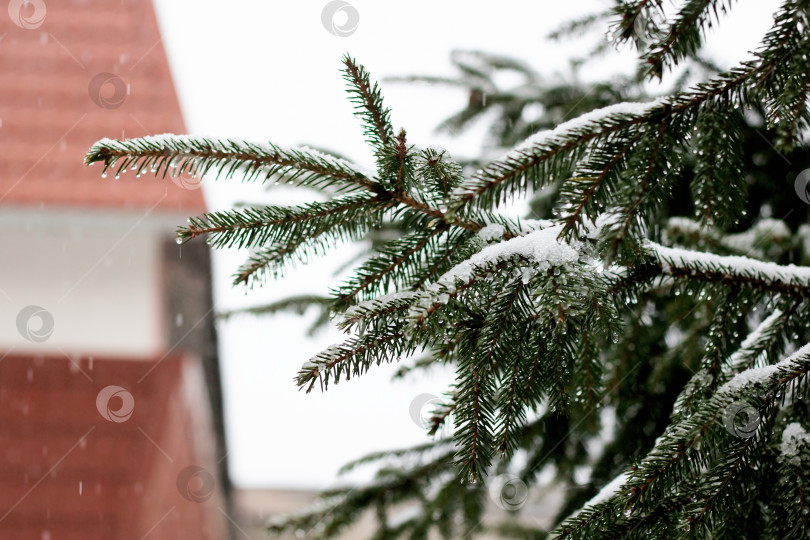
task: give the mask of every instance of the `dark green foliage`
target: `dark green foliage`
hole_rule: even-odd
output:
[[[245,310],[256,315],[318,307],[317,327],[333,315],[348,339],[305,362],[295,380],[306,392],[358,376],[380,364],[401,362],[396,378],[445,364],[455,367],[456,377],[424,426],[435,439],[417,447],[371,454],[345,467],[375,467],[377,476],[368,484],[324,492],[318,506],[270,522],[271,532],[301,531],[317,539],[335,536],[369,510],[380,522],[374,538],[466,537],[486,531],[516,538],[804,538],[810,529],[810,434],[806,394],[810,369],[810,268],[810,236],[807,205],[795,195],[793,181],[810,163],[802,137],[810,126],[810,39],[807,0],[785,0],[754,58],[722,73],[698,55],[706,33],[734,3],[730,0],[684,0],[668,18],[664,0],[624,0],[605,13],[581,18],[557,33],[586,32],[610,21],[611,42],[635,46],[640,58],[637,75],[589,84],[548,80],[520,61],[480,52],[454,52],[457,78],[408,78],[463,87],[470,99],[439,128],[456,133],[485,115],[492,119],[487,152],[501,158],[458,163],[445,150],[415,147],[391,122],[378,86],[350,56],[343,59],[350,97],[376,160],[376,171],[366,172],[346,160],[307,149],[177,136],[98,142],[86,162],[104,161],[105,170],[240,177],[247,181],[280,182],[322,190],[327,200],[289,207],[255,206],[203,215],[177,231],[181,243],[204,235],[212,246],[254,250],[234,281],[255,286],[346,241],[370,245],[352,274],[328,296],[295,297]],[[501,488],[508,483],[537,494],[558,488],[565,497],[549,533],[529,519],[492,525],[483,512],[492,504],[512,513],[524,505]],[[659,79],[681,69],[670,93],[650,100],[643,78]],[[513,198],[530,198],[533,219],[515,220],[499,214]],[[517,87],[503,88],[495,82],[504,71],[521,76]],[[684,84],[697,73],[704,81],[689,88]]]
[[[724,220],[717,225],[726,226],[737,224],[744,207],[745,194],[742,190],[734,188],[740,184],[730,181],[731,178],[739,178],[744,176],[740,130],[741,120],[736,112],[725,114],[708,111],[699,117],[694,144],[695,166],[691,189],[695,196],[696,217],[704,223],[711,223],[718,218]]]

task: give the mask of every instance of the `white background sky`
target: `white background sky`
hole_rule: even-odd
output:
[[[204,0],[154,0],[188,131],[195,134],[271,141],[286,145],[306,144],[331,149],[370,167],[373,163],[350,105],[339,70],[341,56],[348,51],[377,78],[415,74],[452,75],[449,53],[452,49],[475,49],[511,55],[527,61],[546,76],[566,70],[568,56],[588,50],[584,43],[549,44],[543,37],[564,20],[610,5],[609,0],[464,2],[459,0],[392,2],[352,0],[360,16],[357,32],[347,37],[332,36],[321,24],[321,12],[327,1],[278,2],[251,0],[227,3]],[[220,325],[229,459],[233,479],[238,486],[316,488],[334,484],[339,465],[370,451],[424,442],[425,434],[410,420],[409,405],[421,393],[442,394],[451,378],[448,372],[390,385],[392,366],[374,367],[368,375],[307,395],[297,390],[292,380],[303,361],[342,337],[333,330],[310,340],[305,334],[307,320],[289,314],[263,318],[240,317]],[[406,127],[411,144],[443,144],[451,153],[471,155],[478,149],[479,138],[474,134],[457,139],[434,136],[433,127],[462,106],[465,96],[457,91],[382,82],[383,91],[395,128]],[[263,291],[230,288],[230,276],[246,254],[220,251],[215,256],[215,298],[220,311],[301,292],[324,293],[337,282],[324,265],[304,269],[282,282],[268,282]],[[776,0],[737,2],[726,26],[710,41],[716,58],[728,66],[754,46],[769,26]],[[258,192],[234,182],[205,183],[209,209],[226,208],[236,200],[249,200]],[[623,64],[618,60],[591,65],[586,77],[595,79],[609,74]],[[289,202],[290,193],[273,191],[268,197],[275,202]]]

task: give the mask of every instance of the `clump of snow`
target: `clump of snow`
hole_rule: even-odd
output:
[[[455,266],[438,279],[437,283],[452,286],[457,282],[468,283],[472,278],[477,268],[492,265],[519,255],[535,262],[539,270],[544,270],[557,266],[562,266],[576,262],[579,256],[578,250],[557,238],[563,227],[559,225],[539,230],[526,235],[497,243],[486,247],[465,261]]]
[[[322,364],[316,362],[312,360],[307,360],[302,364],[301,369],[303,371],[310,371],[319,370]]]
[[[788,425],[782,433],[781,450],[782,456],[786,461],[792,465],[799,466],[801,462],[799,454],[801,447],[810,444],[810,434],[799,423],[795,422]]]
[[[488,243],[502,239],[505,231],[505,229],[502,225],[493,223],[486,226],[477,232],[478,236],[483,242]]]
[[[719,390],[721,392],[732,392],[743,388],[752,384],[758,384],[766,382],[772,375],[778,371],[777,364],[767,366],[750,368],[738,374],[731,380],[723,385]]]
[[[479,269],[491,268],[500,262],[519,257],[532,260],[534,273],[575,263],[579,260],[579,244],[570,244],[558,239],[562,229],[562,224],[534,231],[526,235],[499,242],[486,247],[466,260],[453,267],[420,293],[420,299],[411,306],[409,318],[421,318],[425,311],[436,305],[445,305],[456,291],[458,284],[468,284]],[[520,274],[523,280],[531,279],[532,273]]]

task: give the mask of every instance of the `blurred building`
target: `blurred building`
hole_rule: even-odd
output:
[[[110,539],[226,539],[232,526],[217,352],[213,321],[209,252],[201,242],[180,247],[173,241],[176,225],[205,210],[202,192],[192,179],[135,178],[135,172],[102,180],[100,166],[85,167],[82,157],[95,140],[185,131],[151,0],[102,1],[98,0],[11,0],[0,14],[0,538],[49,540]]]

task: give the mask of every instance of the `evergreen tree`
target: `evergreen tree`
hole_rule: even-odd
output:
[[[491,492],[509,509],[519,509],[520,488],[543,489],[551,471],[567,497],[551,532],[511,522],[498,528],[504,536],[530,538],[810,538],[810,503],[806,494],[810,445],[806,374],[810,371],[810,229],[807,202],[810,159],[802,139],[810,123],[810,0],[784,0],[753,59],[721,72],[700,55],[705,32],[733,6],[730,0],[683,0],[671,13],[661,0],[620,0],[607,12],[573,22],[558,37],[608,23],[613,44],[636,47],[641,60],[636,75],[595,84],[546,80],[519,61],[476,52],[455,53],[456,79],[420,79],[459,85],[470,91],[468,104],[441,127],[460,131],[485,112],[494,112],[486,160],[454,161],[444,149],[417,147],[392,126],[379,89],[362,66],[345,56],[344,74],[377,167],[368,172],[342,158],[305,148],[170,135],[95,144],[86,159],[118,174],[128,169],[165,176],[188,173],[263,182],[275,181],[322,190],[329,200],[297,206],[257,206],[201,215],[177,232],[181,242],[204,236],[212,246],[252,248],[252,256],[236,273],[235,283],[253,287],[344,242],[370,242],[374,250],[330,296],[292,298],[253,310],[260,314],[319,305],[321,325],[334,317],[350,337],[304,363],[295,381],[306,392],[358,376],[382,362],[400,362],[399,377],[440,364],[454,366],[457,378],[430,419],[429,435],[440,435],[419,446],[369,455],[344,468],[377,463],[377,476],[370,484],[323,492],[316,507],[272,521],[270,531],[304,531],[315,538],[333,537],[370,508],[380,517],[376,538],[468,537],[486,529],[480,524]],[[504,211],[516,200],[531,200],[531,219],[508,218]],[[504,70],[521,74],[525,83],[513,88],[498,88],[495,76]],[[419,511],[395,517],[397,509],[413,502]],[[440,436],[447,421],[455,427],[452,436]]]

